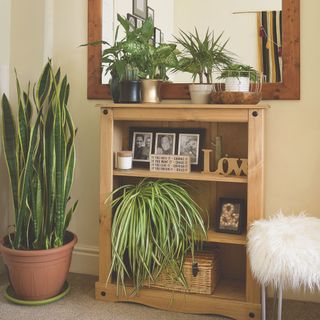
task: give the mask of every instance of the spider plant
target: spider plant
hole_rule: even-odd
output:
[[[221,43],[223,32],[216,39],[213,30],[211,33],[208,28],[203,38],[201,38],[196,27],[194,33],[181,31],[180,29],[179,37],[175,37],[177,44],[181,46],[182,48],[178,65],[175,70],[178,71],[188,72],[192,74],[193,83],[198,76],[201,84],[205,82],[209,84],[212,83],[212,73],[217,70],[220,70],[233,62],[232,54],[225,49],[228,40],[223,43]]]
[[[222,79],[230,77],[237,77],[235,78],[243,77],[250,78],[250,80],[255,82],[260,76],[258,71],[257,71],[252,67],[248,65],[238,64],[232,64],[227,67],[228,68],[223,69],[220,76],[219,75],[219,79]]]
[[[186,252],[190,250],[193,257],[196,244],[200,244],[206,233],[199,206],[194,202],[184,187],[173,181],[143,179],[136,185],[125,185],[118,188],[107,198],[106,203],[114,208],[114,212],[111,237],[112,241],[112,264],[109,276],[115,270],[117,281],[117,292],[121,284],[125,294],[125,277],[132,278],[135,293],[148,282],[154,282],[162,270],[170,270],[172,277],[187,288],[187,284],[182,269]]]
[[[4,93],[2,99],[3,143],[5,156],[11,183],[15,216],[15,229],[10,238],[11,247],[15,249],[28,250],[48,249],[54,247],[58,247],[64,244],[65,233],[72,215],[76,208],[77,202],[72,206],[68,206],[70,190],[73,180],[75,161],[75,146],[74,141],[76,132],[67,106],[70,86],[65,75],[61,81],[61,74],[60,69],[54,75],[50,60],[46,65],[33,91],[33,103],[30,96],[30,82],[27,91],[22,91],[17,75],[16,80],[18,103],[18,114],[16,122],[7,97]]]

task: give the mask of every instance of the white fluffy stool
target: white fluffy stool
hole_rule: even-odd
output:
[[[287,288],[294,289],[302,287],[306,289],[312,290],[320,288],[320,219],[301,214],[297,216],[284,216],[281,212],[277,215],[269,220],[258,220],[253,223],[248,233],[248,251],[251,269],[254,277],[262,286],[262,319],[266,320],[266,286],[272,285],[275,289],[275,302],[278,298],[278,320],[281,320],[282,304],[282,291]]]

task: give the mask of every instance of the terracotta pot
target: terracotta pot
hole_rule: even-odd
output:
[[[161,80],[145,79],[143,80],[142,81],[142,102],[145,103],[159,103],[161,100],[161,88],[162,82]]]
[[[5,238],[0,240],[0,251],[3,256],[5,265],[7,266],[10,283],[15,293],[16,298],[24,300],[44,300],[55,296],[59,294],[66,280],[68,274],[71,261],[72,251],[77,241],[77,236],[71,232],[67,232],[67,238],[71,240],[61,247],[45,250],[15,250],[5,246]]]
[[[195,104],[207,104],[209,101],[210,95],[213,89],[213,85],[211,84],[190,84],[189,86],[189,90],[191,98],[192,103]]]

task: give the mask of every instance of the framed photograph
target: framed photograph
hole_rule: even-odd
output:
[[[135,15],[143,19],[146,19],[147,17],[147,0],[133,0],[133,15]]]
[[[198,165],[199,163],[200,147],[200,134],[198,133],[181,133],[179,134],[178,147],[178,155],[186,155],[190,156],[191,165]]]
[[[143,24],[144,20],[140,19],[141,18],[136,18],[136,28],[141,28]]]
[[[146,167],[150,162],[150,154],[184,155],[189,154],[191,162],[191,170],[196,171],[201,171],[203,167],[203,152],[200,151],[204,148],[205,128],[188,128],[138,127],[130,127],[129,129],[128,150],[132,150],[133,156],[134,166],[139,167]]]
[[[154,37],[151,37],[149,40],[149,44],[154,46],[155,45],[154,41]]]
[[[149,132],[144,131],[140,130],[142,131],[136,131],[132,132],[132,142],[131,142],[133,157],[133,161],[140,162],[150,162],[150,155],[152,151],[153,137],[153,132],[149,131]]]
[[[216,215],[215,224],[215,231],[219,232],[226,233],[240,234],[244,232],[245,213],[246,209],[245,208],[245,204],[244,200],[240,199],[228,198],[220,198],[219,201],[218,210]]]
[[[159,154],[174,155],[175,153],[175,147],[176,135],[175,133],[167,132],[158,132],[156,133],[155,144],[155,154]]]
[[[152,7],[147,7],[147,16],[149,19],[150,17],[153,22],[154,22],[154,9],[150,8]]]
[[[164,39],[164,34],[161,30],[160,43],[164,43],[165,42]]]
[[[155,27],[154,28],[154,42],[155,46],[159,45],[161,42],[161,30],[159,28]]]
[[[127,19],[130,23],[132,26],[131,31],[135,29],[136,27],[137,29],[137,18],[134,16],[128,13],[127,15]]]

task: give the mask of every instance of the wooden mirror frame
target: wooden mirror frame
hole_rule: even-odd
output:
[[[282,22],[283,46],[283,81],[280,83],[264,83],[262,90],[262,95],[264,100],[300,100],[300,0],[282,0],[283,24]],[[88,46],[87,99],[111,99],[111,95],[109,85],[101,84],[101,46]],[[88,0],[88,43],[102,39],[102,0]],[[162,99],[190,99],[187,83],[165,83],[162,88]]]

